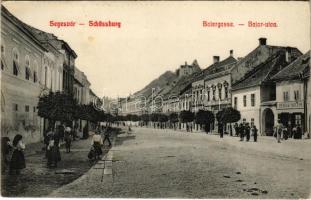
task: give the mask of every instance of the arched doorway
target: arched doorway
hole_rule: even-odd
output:
[[[262,122],[263,124],[263,131],[264,135],[269,136],[273,136],[274,119],[274,116],[273,111],[269,108],[265,108],[267,109],[264,109],[263,113],[262,117],[263,116]]]

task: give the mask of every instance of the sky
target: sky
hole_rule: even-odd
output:
[[[121,97],[126,96],[139,90],[166,71],[174,71],[185,62],[192,63],[195,58],[203,70],[214,62],[212,57],[216,55],[222,60],[229,56],[229,50],[233,48],[235,57],[242,57],[258,46],[258,38],[267,37],[267,44],[272,45],[297,47],[303,54],[310,49],[310,19],[309,2],[292,2],[273,1],[261,2],[257,1],[251,2],[245,2],[235,1],[231,2],[217,1],[204,2],[194,1],[178,2],[174,1],[166,2],[162,1],[158,2],[99,2],[95,1],[87,2],[77,2],[33,1],[29,2],[17,1],[11,1],[2,3],[11,13],[24,22],[36,28],[53,34],[66,41],[77,54],[76,66],[86,74],[91,84],[92,90],[99,96]],[[106,21],[114,21],[121,22],[121,28],[109,27],[88,27],[89,20]],[[207,27],[202,26],[202,21],[225,22],[233,22],[236,26],[227,28]],[[50,25],[50,20],[63,22],[72,21],[85,24],[84,26],[66,27],[58,28]],[[276,22],[279,27],[269,28],[265,27],[255,28],[247,26],[249,20],[260,22]],[[236,24],[245,24],[242,27]]]

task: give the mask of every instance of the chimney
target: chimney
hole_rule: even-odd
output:
[[[293,50],[289,47],[286,47],[285,57],[286,61],[286,62],[290,63],[292,59],[291,58],[291,50]]]
[[[259,38],[259,45],[261,46],[262,45],[266,45],[266,42],[267,38]]]
[[[213,62],[214,64],[218,62],[219,62],[220,57],[218,56],[213,56]]]
[[[230,50],[230,56],[233,57],[233,50]]]

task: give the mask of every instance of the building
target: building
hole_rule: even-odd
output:
[[[213,56],[213,64],[204,69],[201,73],[192,84],[192,111],[196,112],[200,110],[207,110],[212,111],[216,116],[216,113],[226,107],[231,106],[231,96],[230,92],[231,88],[231,70],[237,60],[233,56],[233,50],[230,50],[229,56],[221,62],[219,56]],[[213,129],[217,129],[217,120],[215,125],[214,123],[209,126]]]
[[[280,122],[290,130],[296,126],[301,126],[303,132],[307,131],[308,121],[307,110],[308,103],[307,100],[307,83],[310,78],[309,76],[310,70],[310,51],[305,54],[301,56],[278,73],[272,77],[272,81],[276,82],[276,98],[275,111],[274,115],[280,120]]]
[[[247,122],[256,126],[262,135],[272,135],[274,126],[277,119],[274,117],[276,112],[275,102],[276,98],[276,86],[274,82],[270,80],[272,76],[276,74],[294,60],[302,54],[297,48],[287,47],[279,47],[266,45],[266,39],[260,38],[259,46],[238,62],[234,67],[232,71],[232,81],[234,80],[232,87],[232,106],[241,112],[241,118],[240,122]],[[240,72],[246,74],[241,78]],[[239,77],[239,80],[235,80]]]
[[[43,66],[55,64],[48,53],[48,49],[41,44],[41,43],[23,23],[15,17],[3,6],[1,6],[1,132],[2,136],[9,136],[12,140],[16,133],[22,134],[26,143],[39,141],[43,137],[40,134],[40,119],[37,114],[37,110],[38,98],[42,89],[43,76],[39,76],[44,73]]]
[[[194,60],[192,64],[190,65],[186,64],[188,63],[186,61],[185,64],[180,66],[180,67],[176,72],[179,77],[182,77],[190,75],[197,72],[201,71],[200,67],[197,61],[198,60]]]

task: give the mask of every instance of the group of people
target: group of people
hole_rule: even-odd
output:
[[[60,141],[64,141],[65,142],[66,152],[68,153],[70,152],[71,142],[74,138],[74,134],[72,130],[69,126],[65,127],[64,125],[59,125],[55,127],[57,128],[50,127],[47,132],[44,138],[45,150],[46,150],[47,166],[50,167],[57,167],[57,163],[61,160],[61,156],[59,148],[60,148]]]
[[[22,139],[23,139],[22,135],[18,134],[14,137],[12,144],[8,137],[2,137],[1,146],[2,150],[1,161],[1,169],[3,174],[8,167],[9,169],[9,174],[11,175],[16,174],[16,175],[20,174],[20,170],[24,169],[26,166],[24,152],[25,148],[26,148],[24,143]],[[10,152],[12,152],[11,156],[10,157]]]
[[[252,135],[253,137],[253,141],[256,142],[257,142],[258,131],[257,127],[253,124],[250,126],[248,122],[243,122],[245,123],[239,123],[241,124],[235,123],[234,127],[236,135],[240,137],[240,141],[244,141],[244,137],[245,139],[245,141],[249,142]]]
[[[91,149],[88,155],[89,159],[91,160],[95,160],[99,159],[102,154],[102,147],[105,143],[105,141],[108,141],[108,146],[111,147],[112,143],[111,144],[110,137],[111,127],[109,126],[103,127],[105,126],[100,126],[98,125],[93,136],[91,146],[92,144]]]
[[[280,120],[278,120],[278,122],[276,126],[274,128],[274,137],[276,137],[278,143],[281,143],[281,140],[287,140],[289,138],[298,139],[302,139],[302,129],[299,124],[298,124],[291,128],[284,126]]]

